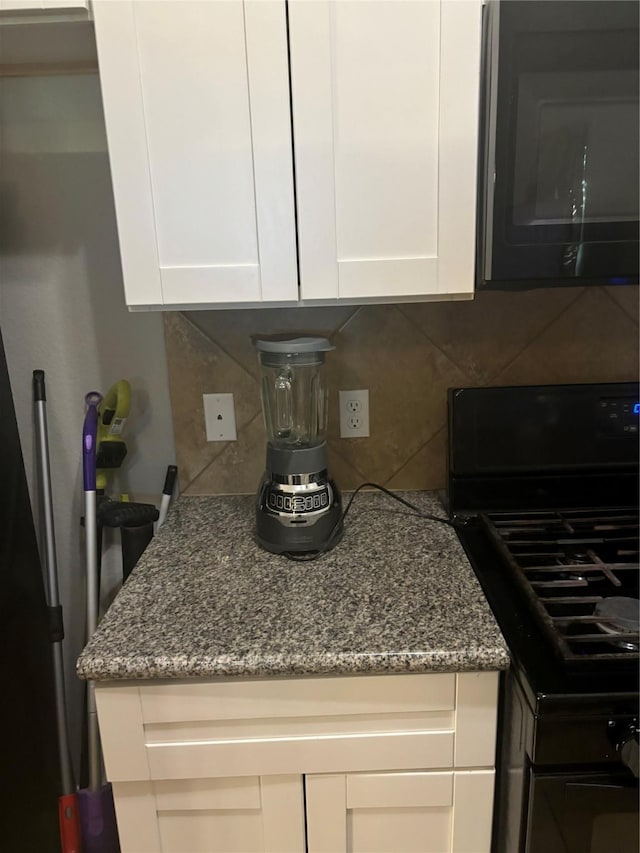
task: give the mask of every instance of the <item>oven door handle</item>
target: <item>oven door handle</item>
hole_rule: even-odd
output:
[[[609,792],[625,790],[636,786],[631,778],[628,783],[618,781],[606,783],[602,782],[566,782],[566,788],[568,789],[596,791],[600,790],[604,792]]]
[[[638,789],[638,780],[631,775],[625,774],[626,778],[611,778],[611,781],[596,781],[596,780],[580,782],[576,781],[566,781],[565,786],[567,792],[573,792],[576,796],[581,794],[583,795],[588,792],[594,795],[599,792],[602,797],[609,796],[622,793],[624,791],[633,791]]]

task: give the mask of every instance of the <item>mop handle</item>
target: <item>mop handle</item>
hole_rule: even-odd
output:
[[[97,392],[90,392],[85,396],[85,401],[88,406],[83,425],[83,478],[85,502],[85,535],[87,582],[87,605],[86,609],[87,631],[87,643],[96,631],[99,606],[99,597],[97,563],[97,530],[96,507],[96,442],[98,419],[97,407],[103,397]]]
[[[87,409],[83,426],[83,479],[85,503],[85,534],[87,581],[87,603],[86,607],[87,641],[91,639],[97,627],[99,604],[99,592],[97,562],[96,474],[96,444],[98,421],[97,407],[103,398],[98,392],[89,392],[85,398]],[[95,685],[90,681],[87,688],[89,786],[91,791],[99,790],[101,782],[99,732],[95,701]]]
[[[47,573],[49,597],[49,603],[50,607],[56,607],[60,604],[57,574],[56,549],[53,519],[53,505],[48,448],[48,435],[45,408],[46,395],[45,388],[45,375],[43,370],[33,370],[33,391],[36,419],[36,434],[41,471],[43,499]]]
[[[42,490],[43,506],[43,522],[45,539],[49,622],[50,626],[53,657],[57,728],[62,790],[66,796],[75,792],[67,723],[67,711],[64,676],[64,663],[62,643],[64,636],[63,614],[59,594],[53,504],[46,410],[45,374],[43,370],[33,370],[33,396],[35,412],[35,431]]]

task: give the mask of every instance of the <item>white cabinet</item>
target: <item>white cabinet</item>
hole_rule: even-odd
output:
[[[352,300],[472,293],[474,278],[476,171],[481,5],[474,0],[373,2],[292,2],[290,8],[293,112],[297,189],[301,292],[303,299],[335,298]]]
[[[127,304],[131,307],[351,303],[470,297],[473,293],[480,50],[481,0],[209,0],[205,3],[189,0],[96,0],[93,10]]]
[[[261,776],[113,783],[114,796],[117,806],[117,819],[122,853],[144,853],[148,851],[161,851],[165,853],[278,853],[301,853],[305,848],[303,787],[301,776]]]
[[[192,2],[188,0],[161,0],[110,2],[99,0],[94,4],[95,30],[127,305],[136,307],[297,300],[297,281],[285,3],[279,2]]]
[[[273,853],[358,853],[363,850],[390,853],[488,853],[490,848],[498,673],[486,673],[239,679],[97,685],[96,694],[106,770],[113,785],[122,853],[267,851]]]
[[[494,773],[489,770],[467,771],[308,775],[306,779],[307,848],[310,853],[389,853],[394,850],[403,853],[477,853],[490,850]]]

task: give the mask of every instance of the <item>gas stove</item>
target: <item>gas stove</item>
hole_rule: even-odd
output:
[[[620,838],[620,853],[638,850],[638,598],[639,594],[638,541],[638,386],[632,382],[603,384],[451,389],[449,396],[449,458],[448,501],[450,514],[462,522],[458,534],[509,646],[512,664],[501,685],[501,729],[498,741],[494,851],[511,853],[610,853],[608,831],[597,841],[608,820]]]

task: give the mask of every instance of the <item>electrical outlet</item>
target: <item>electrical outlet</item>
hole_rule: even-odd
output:
[[[369,392],[366,390],[339,391],[340,435],[344,438],[366,437],[370,436],[369,427]]]
[[[203,394],[203,400],[206,435],[207,441],[237,441],[237,435],[233,393],[222,393],[220,394]]]

